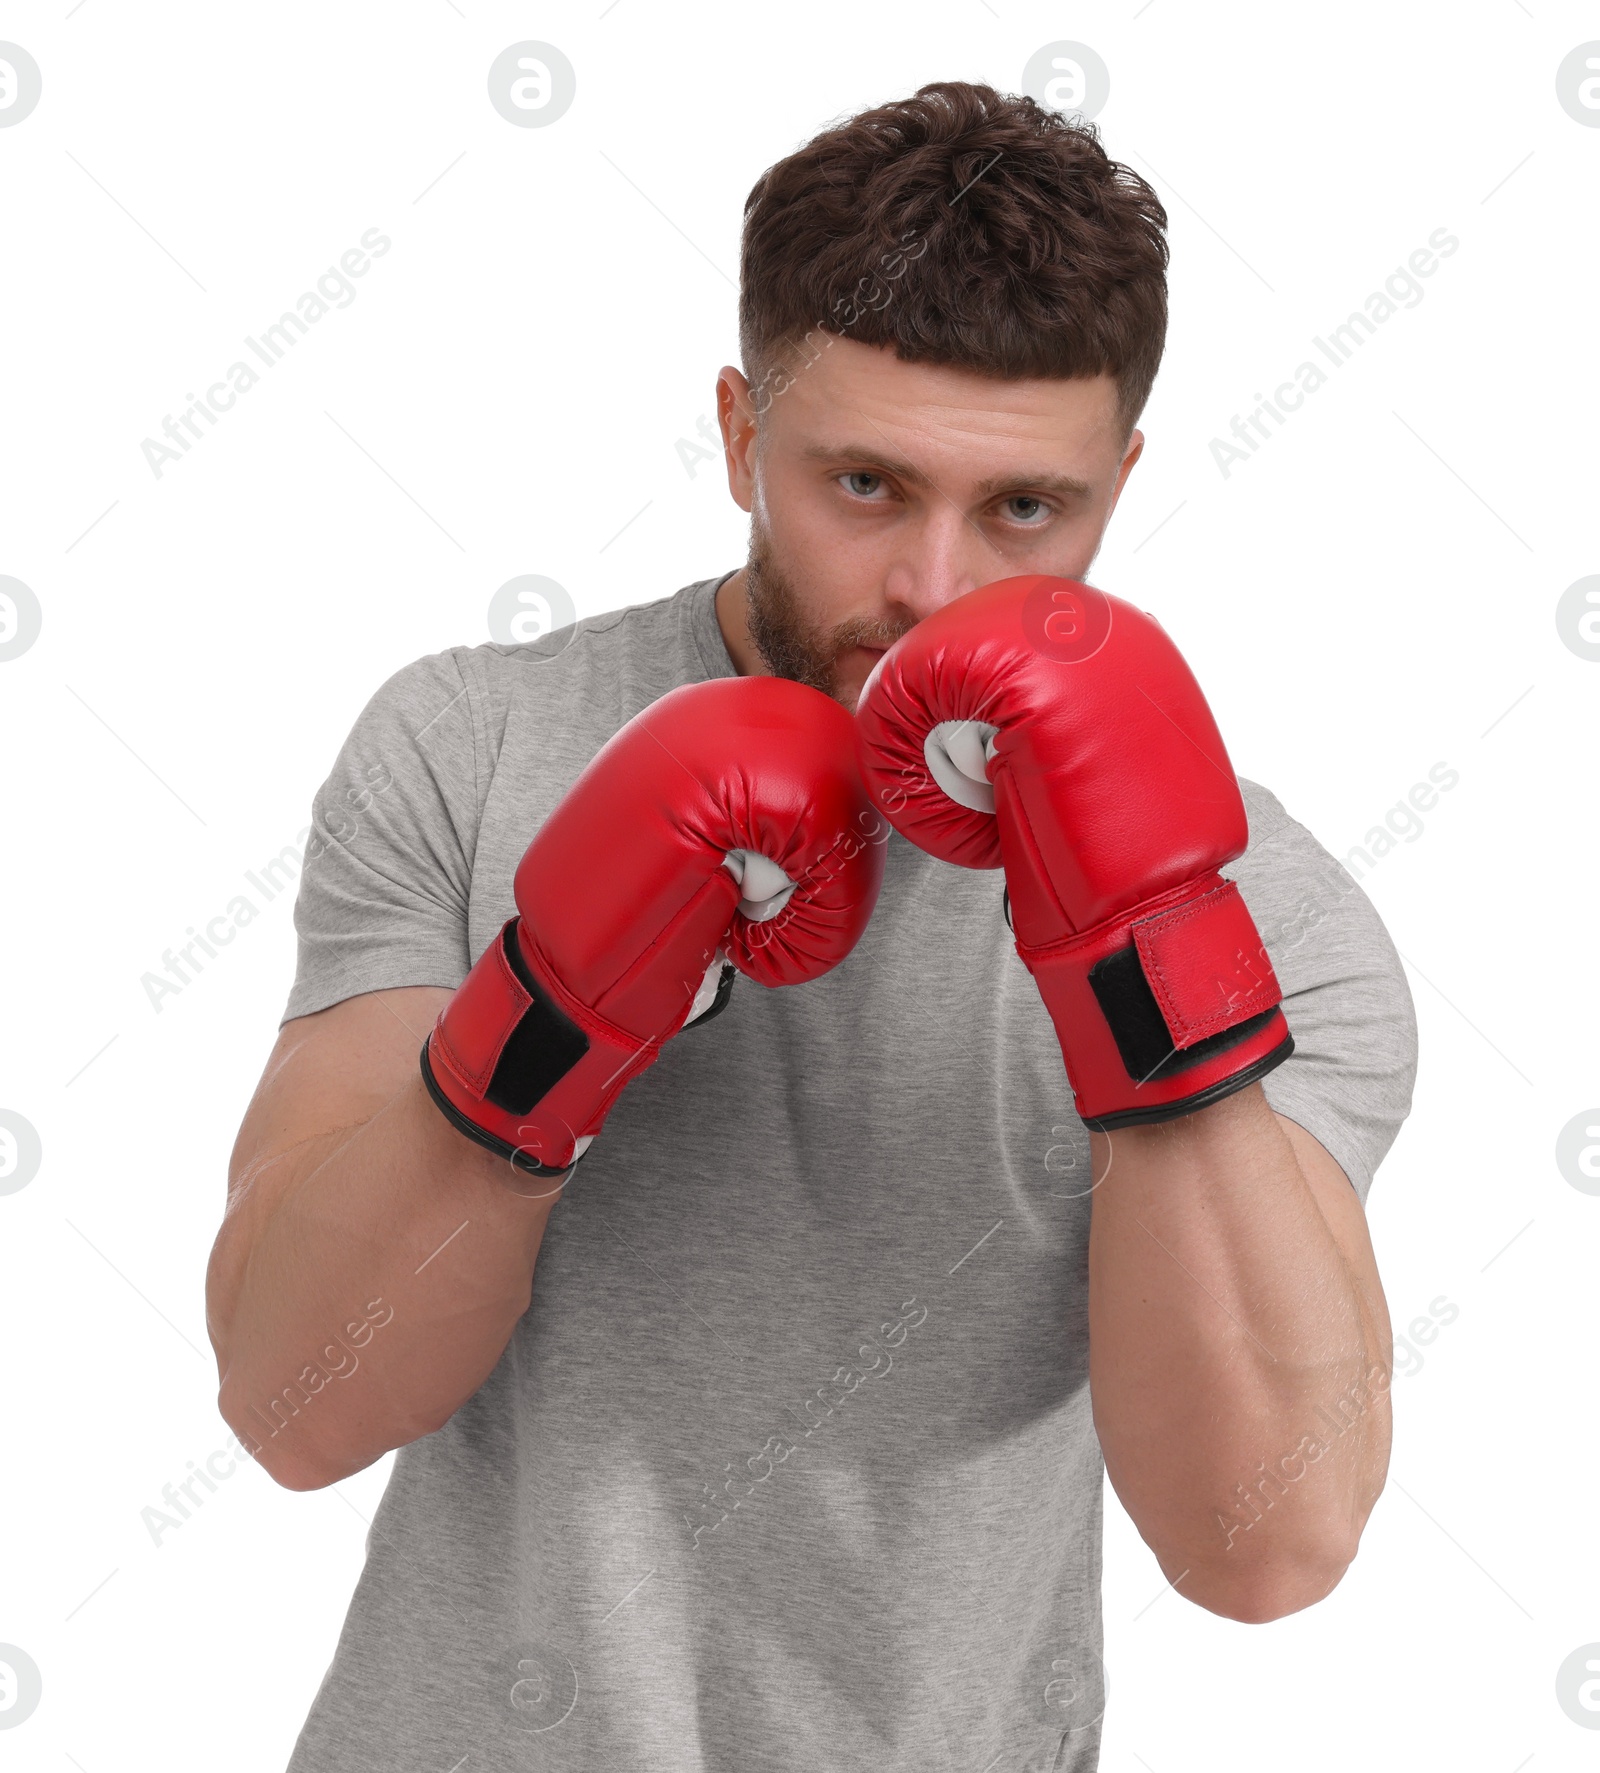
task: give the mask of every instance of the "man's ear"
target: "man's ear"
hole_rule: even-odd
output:
[[[1115,509],[1128,477],[1141,454],[1145,443],[1144,434],[1136,428],[1130,434],[1124,455],[1120,465],[1107,516]]]
[[[736,503],[748,514],[752,509],[754,492],[754,461],[757,437],[757,421],[752,407],[749,383],[740,370],[732,366],[724,366],[720,372],[716,388],[718,419],[724,446],[730,493]]]

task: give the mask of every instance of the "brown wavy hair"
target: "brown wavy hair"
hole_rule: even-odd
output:
[[[1113,376],[1126,436],[1146,403],[1164,348],[1167,319],[1165,209],[1146,180],[1106,155],[1094,125],[978,83],[939,82],[833,125],[764,173],[746,198],[741,256],[740,349],[760,413],[828,333],[895,349],[900,360],[957,366],[1003,379]]]

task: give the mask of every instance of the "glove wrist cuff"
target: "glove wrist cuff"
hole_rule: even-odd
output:
[[[1253,920],[1236,886],[1213,872],[1066,940],[1034,947],[1018,939],[1018,953],[1033,974],[1058,1033],[1082,1120],[1096,1131],[1186,1114],[1254,1081],[1289,1056],[1294,1047],[1280,1009],[1282,990]]]
[[[430,1097],[457,1129],[526,1172],[543,1175],[564,1173],[576,1161],[626,1083],[658,1057],[660,1042],[635,1040],[588,1011],[581,1024],[569,1013],[570,1001],[541,966],[517,919],[512,917],[481,956],[462,985],[442,1009],[420,1057]]]

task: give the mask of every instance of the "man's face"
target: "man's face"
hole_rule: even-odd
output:
[[[719,613],[737,664],[810,683],[851,708],[880,653],[915,623],[967,591],[1006,577],[1035,572],[1080,579],[1087,573],[1112,510],[1144,441],[1138,430],[1124,444],[1116,419],[1113,379],[1003,381],[959,369],[901,362],[892,350],[835,336],[809,368],[798,369],[784,393],[762,395],[765,412],[757,426],[747,379],[731,366],[720,373],[718,399],[732,494],[752,518],[751,560],[719,596]],[[737,634],[740,601],[747,634]]]

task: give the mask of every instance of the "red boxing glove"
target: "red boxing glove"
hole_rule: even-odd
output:
[[[748,677],[685,685],[661,697],[616,733],[591,761],[534,837],[513,879],[516,911],[445,1005],[422,1051],[422,1072],[435,1103],[462,1133],[534,1174],[562,1174],[582,1155],[625,1085],[655,1061],[666,1038],[724,1007],[737,969],[765,986],[791,985],[819,977],[846,957],[867,924],[881,883],[884,852],[858,775],[850,715],[816,689],[773,677]]]
[[[1237,887],[1216,870],[1245,850],[1249,831],[1237,780],[1205,699],[1179,652],[1154,617],[1077,581],[1030,575],[1000,581],[960,597],[908,631],[874,668],[857,705],[858,742],[868,791],[901,833],[934,856],[971,868],[1004,867],[1017,952],[1032,973],[1058,1034],[1079,1113],[1086,1126],[1102,1131],[1191,1113],[1265,1075],[1294,1051],[1273,967]]]

